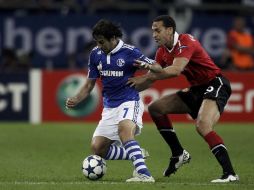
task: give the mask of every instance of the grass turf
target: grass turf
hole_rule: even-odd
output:
[[[162,177],[162,173],[164,169],[168,164],[169,154],[169,149],[160,136],[152,124],[146,124],[141,135],[136,138],[143,147],[149,151],[150,155],[146,162],[150,170],[156,181],[156,184],[126,184],[125,180],[131,176],[133,168],[131,162],[127,161],[107,161],[108,169],[107,173],[102,180],[96,181],[90,181],[82,176],[81,169],[81,162],[86,156],[90,154],[90,141],[97,123],[49,123],[34,126],[26,123],[0,123],[0,189],[6,190],[17,189],[48,189],[52,190],[59,189],[63,190],[68,189],[108,189],[112,190],[127,189],[149,189],[200,190],[198,189],[215,190],[254,189],[254,166],[253,162],[254,153],[253,149],[254,141],[253,137],[254,131],[254,127],[253,123],[247,124],[221,124],[216,127],[216,131],[222,136],[229,151],[230,156],[236,171],[240,177],[240,182],[235,184],[211,184],[209,181],[221,175],[221,170],[217,162],[209,150],[207,144],[199,136],[196,132],[193,124],[176,124],[175,129],[184,147],[191,153],[192,159],[190,163],[184,166],[174,175],[169,178]]]

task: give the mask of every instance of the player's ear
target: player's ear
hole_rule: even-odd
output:
[[[108,41],[113,42],[117,39],[114,35],[111,39],[110,37],[110,40]]]
[[[173,35],[173,27],[169,27],[167,28],[169,35]]]

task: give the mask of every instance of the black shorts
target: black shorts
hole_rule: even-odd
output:
[[[231,88],[229,80],[224,77],[225,76],[219,75],[208,83],[208,84],[196,86],[193,86],[187,89],[183,89],[183,90],[177,92],[177,94],[185,103],[191,110],[191,113],[189,113],[193,119],[196,119],[198,115],[199,110],[203,100],[206,99],[211,99],[216,101],[219,111],[221,114],[224,110],[224,108],[231,94]]]

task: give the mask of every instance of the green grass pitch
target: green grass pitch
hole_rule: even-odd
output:
[[[141,134],[137,139],[142,147],[146,148],[149,151],[150,155],[146,162],[150,170],[156,181],[156,184],[126,184],[125,180],[131,176],[133,168],[131,161],[107,161],[108,171],[101,181],[90,181],[84,177],[81,171],[81,162],[87,155],[91,154],[90,147],[90,142],[96,123],[50,123],[38,125],[33,125],[25,123],[0,123],[0,190],[12,190],[16,189],[35,190],[57,190],[55,189],[63,190],[67,189],[98,190],[102,189],[109,190],[122,190],[129,189],[150,190],[154,189],[183,190],[235,190],[254,189],[254,123],[246,124],[242,123],[236,124],[220,124],[216,127],[216,131],[222,136],[227,147],[237,174],[240,176],[240,182],[233,184],[211,184],[209,181],[221,175],[221,170],[217,162],[208,148],[207,144],[203,140],[196,132],[193,124],[176,124],[175,129],[184,147],[191,153],[192,159],[190,163],[185,165],[169,178],[163,177],[162,173],[164,169],[168,164],[169,154],[168,148],[153,125],[146,123]]]

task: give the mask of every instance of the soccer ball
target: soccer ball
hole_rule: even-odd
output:
[[[105,174],[107,169],[105,160],[99,156],[97,155],[91,155],[87,157],[86,157],[83,162],[82,165],[82,171],[85,176],[89,179],[92,180],[96,180],[102,178],[104,174]]]

